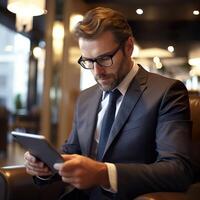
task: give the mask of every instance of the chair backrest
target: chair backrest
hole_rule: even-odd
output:
[[[199,182],[200,180],[200,96],[190,96],[189,98],[190,102],[191,116],[193,124],[192,133],[192,160],[195,172],[196,177],[195,177]]]

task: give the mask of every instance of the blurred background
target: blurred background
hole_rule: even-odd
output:
[[[72,123],[74,107],[79,92],[95,83],[90,72],[82,70],[77,63],[80,53],[77,43],[73,37],[73,30],[76,23],[81,20],[85,12],[92,8],[99,6],[109,7],[123,12],[127,18],[132,28],[135,39],[135,47],[132,57],[147,70],[156,73],[183,81],[191,95],[199,95],[200,85],[200,0],[102,0],[4,0],[0,0],[0,34],[1,38],[0,47],[0,155],[7,155],[11,139],[8,133],[13,130],[45,135],[56,147],[59,147],[69,135]]]

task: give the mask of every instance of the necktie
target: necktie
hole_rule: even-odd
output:
[[[100,134],[100,138],[98,147],[97,156],[97,160],[100,160],[104,152],[107,142],[110,132],[114,119],[115,119],[116,103],[117,100],[121,94],[119,90],[118,89],[114,89],[116,90],[109,92],[109,101],[108,106],[104,115],[102,122]]]

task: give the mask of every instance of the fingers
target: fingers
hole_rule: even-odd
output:
[[[36,157],[35,157],[28,152],[27,152],[24,154],[25,164],[33,168],[35,167],[36,168],[43,168],[44,167],[44,163],[41,162],[36,159]]]
[[[34,162],[32,163],[36,162],[36,158],[27,151],[24,155],[24,159],[30,162]]]
[[[70,157],[70,159],[66,161],[63,163],[58,163],[54,164],[54,167],[57,171],[58,169],[59,174],[62,176],[68,176],[68,174],[74,174],[75,170],[76,172],[79,167],[81,162],[81,160],[79,159],[71,159]]]
[[[28,166],[26,166],[26,172],[31,175],[34,176],[48,176],[52,175],[52,174],[51,170],[50,172],[48,168],[44,169],[40,170],[42,169],[38,169],[32,168]]]
[[[78,156],[80,155],[76,154],[62,154],[62,158],[63,157],[65,161],[73,159]]]
[[[25,163],[26,170],[28,174],[35,176],[47,176],[52,174],[52,173],[46,165],[42,162],[36,159],[36,157],[35,157],[28,152],[27,151],[24,155]]]
[[[54,164],[54,168],[57,170],[58,170],[59,175],[62,177],[63,181],[68,183],[72,183],[72,177],[78,177],[79,174],[78,174],[80,166],[80,158],[82,158],[78,155],[74,154],[75,155],[63,155],[63,157],[65,161],[64,163],[58,163]]]
[[[86,163],[87,158],[79,155],[74,154],[72,155],[63,155],[63,157],[65,161],[64,163],[58,163],[54,164],[54,168],[57,170],[58,170],[59,175],[62,177],[62,181],[74,186],[75,187],[81,189],[88,188],[87,185],[87,181],[89,178],[87,174],[86,176],[86,171],[85,169],[87,168]]]
[[[72,169],[70,165],[67,161],[67,164],[66,162],[63,164],[58,163],[54,164],[54,168],[57,170],[58,170],[59,175],[65,177],[70,177],[73,173],[74,169],[73,168]],[[68,165],[69,164],[69,167]]]

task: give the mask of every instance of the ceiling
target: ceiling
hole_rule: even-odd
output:
[[[142,48],[152,47],[156,47],[167,48],[167,46],[172,45],[175,47],[176,56],[186,56],[190,48],[195,44],[200,41],[200,15],[197,16],[193,15],[193,10],[200,10],[200,0],[122,0],[124,1],[118,0],[84,0],[93,7],[101,5],[102,6],[108,6],[117,9],[125,14],[133,30],[134,35],[136,40]],[[136,9],[141,7],[144,11],[143,15],[136,15]]]
[[[169,45],[173,45],[175,49],[175,57],[188,57],[188,52],[192,49],[194,45],[200,44],[200,15],[197,16],[193,15],[193,10],[200,10],[200,0],[122,0],[82,0],[87,4],[89,9],[98,6],[103,6],[113,8],[118,10],[124,13],[128,20],[132,28],[134,35],[135,39],[141,48],[162,48],[166,49]],[[39,17],[34,17],[34,30],[27,34],[33,41],[37,42],[44,37],[44,32],[45,16]],[[0,23],[5,24],[14,30],[14,25],[15,17],[12,13],[8,12],[6,8],[7,0],[0,0]],[[57,14],[60,19],[62,11],[62,5],[64,0],[57,0]],[[141,7],[144,11],[143,15],[136,15],[136,9]]]

